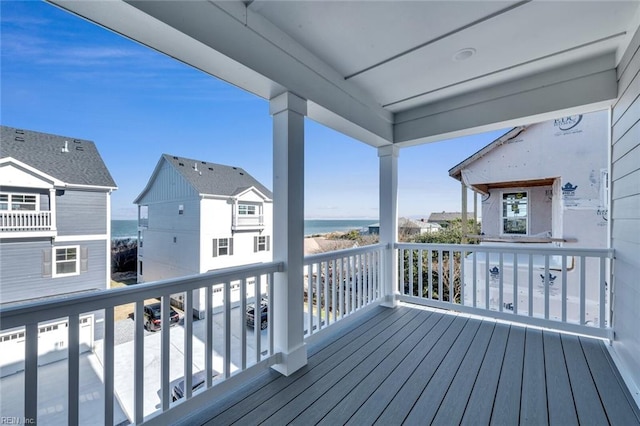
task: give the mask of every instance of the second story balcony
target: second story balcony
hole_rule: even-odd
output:
[[[12,211],[0,211],[0,232],[3,238],[7,238],[24,236],[24,233],[31,235],[35,233],[42,234],[48,234],[53,235],[56,229],[52,213],[51,211],[31,210],[16,210]]]

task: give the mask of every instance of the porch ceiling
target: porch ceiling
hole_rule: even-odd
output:
[[[89,2],[50,0],[56,4],[269,100],[287,89],[309,100],[309,117],[377,147],[393,142],[405,145],[520,124],[525,121],[547,118],[547,112],[571,112],[607,106],[618,94],[615,68],[640,20],[639,1],[426,1],[422,2],[316,1],[143,1]]]

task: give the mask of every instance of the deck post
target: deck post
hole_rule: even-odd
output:
[[[384,251],[382,274],[382,289],[385,300],[383,306],[395,307],[398,303],[398,259],[393,245],[396,243],[398,235],[398,223],[397,192],[399,147],[392,145],[388,145],[378,149],[378,155],[380,160],[379,179],[379,187],[380,243],[385,246]]]
[[[303,306],[304,214],[304,118],[307,112],[306,101],[291,93],[286,92],[271,99],[270,104],[270,113],[273,117],[273,186],[274,190],[273,221],[273,260],[284,262],[284,272],[275,273],[273,287],[269,290],[273,298],[272,329],[275,352],[280,354],[281,358],[272,368],[285,375],[289,375],[307,364],[307,353],[304,341]]]

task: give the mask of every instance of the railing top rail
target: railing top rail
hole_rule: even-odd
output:
[[[284,267],[283,262],[270,262],[222,269],[206,273],[134,285],[122,288],[103,290],[64,297],[53,298],[36,302],[0,308],[0,331],[25,325],[93,311],[161,296],[193,290],[208,285],[212,285],[282,271]]]
[[[304,257],[304,265],[311,265],[309,264],[345,257],[352,255],[365,253],[378,250],[384,248],[384,244],[373,244],[375,245],[370,245],[354,248],[338,250],[322,253],[310,255]]]
[[[486,253],[513,253],[524,254],[582,256],[595,257],[614,258],[614,248],[584,248],[562,247],[522,246],[503,245],[495,246],[467,244],[442,244],[420,243],[395,243],[393,247],[399,249],[422,250],[462,251]]]

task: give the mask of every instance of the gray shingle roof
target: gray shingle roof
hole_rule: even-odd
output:
[[[235,196],[253,186],[271,200],[273,197],[272,192],[263,185],[242,168],[212,163],[199,160],[175,156],[167,154],[163,154],[163,158],[175,167],[195,189],[198,193],[202,194],[226,196]],[[193,168],[197,166],[197,171]]]
[[[18,129],[6,126],[0,126],[0,158],[11,157],[57,179],[68,184],[96,186],[113,188],[117,186],[102,159],[94,143],[90,141],[27,130]],[[66,141],[68,148],[68,152],[62,152]]]

